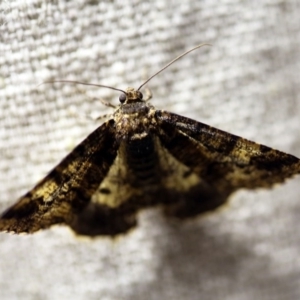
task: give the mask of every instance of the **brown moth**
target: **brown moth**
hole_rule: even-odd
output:
[[[140,209],[160,205],[168,216],[179,218],[188,218],[214,209],[225,203],[230,194],[241,188],[253,189],[261,187],[268,188],[300,172],[300,160],[293,156],[270,148],[231,134],[185,117],[161,110],[157,110],[144,99],[140,89],[155,76],[181,57],[201,46],[199,45],[176,58],[150,78],[137,89],[129,88],[121,93],[119,99],[120,103],[110,119],[94,131],[82,142],[30,191],[20,198],[17,203],[4,212],[0,219],[0,231],[33,233],[38,230],[47,228],[54,224],[67,224],[77,233],[93,236],[98,235],[116,235],[127,231],[136,225],[136,215]]]

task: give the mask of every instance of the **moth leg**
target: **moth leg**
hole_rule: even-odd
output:
[[[99,98],[100,99],[96,98],[91,98],[97,100],[98,100],[104,105],[108,107],[110,107],[115,109],[118,107],[109,102],[103,99]]]
[[[145,97],[144,101],[147,102],[151,99],[153,95],[152,94],[151,90],[147,87],[145,89]]]

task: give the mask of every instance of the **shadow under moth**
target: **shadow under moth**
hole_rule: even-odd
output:
[[[90,236],[103,235],[113,236],[127,231],[136,225],[137,212],[141,209],[160,205],[167,216],[182,219],[192,217],[214,209],[225,203],[229,195],[239,189],[268,188],[300,172],[300,160],[293,156],[256,143],[182,116],[162,110],[156,110],[143,96],[139,90],[155,76],[181,57],[201,46],[199,45],[176,58],[150,78],[137,89],[129,88],[125,91],[113,88],[120,91],[119,104],[111,118],[95,130],[68,155],[43,179],[30,191],[20,198],[18,202],[5,211],[0,218],[0,231],[19,233],[32,233],[38,230],[47,228],[54,224],[67,224],[77,233]]]

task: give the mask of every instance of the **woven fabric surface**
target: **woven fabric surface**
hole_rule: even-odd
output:
[[[152,103],[158,108],[174,112],[300,157],[300,4],[293,0],[231,1],[83,1],[1,0],[0,7],[0,176],[1,187],[0,210],[4,210],[34,185],[101,122],[91,119],[113,111],[100,103],[99,98],[118,105],[118,93],[110,90],[67,84],[39,84],[46,81],[65,79],[104,84],[124,89],[129,86],[137,87],[146,79],[178,55],[200,43],[211,43],[183,58],[152,80],[148,85],[153,95]],[[59,226],[27,236],[0,234],[0,299],[140,299],[289,300],[300,299],[300,234],[298,227],[300,212],[300,178],[296,177],[270,190],[240,191],[231,197],[228,205],[217,211],[187,222],[178,223],[165,218],[157,208],[139,213],[139,226],[128,234],[115,239],[76,237],[67,227]]]

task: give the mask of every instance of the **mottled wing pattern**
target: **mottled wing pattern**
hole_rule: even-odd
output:
[[[75,215],[81,211],[86,206],[106,175],[117,154],[118,147],[115,138],[115,130],[114,121],[110,120],[98,128],[92,133],[80,144],[38,184],[29,192],[20,198],[18,202],[7,210],[0,218],[0,231],[26,232],[30,233],[48,227],[53,224],[62,223],[70,224]]]
[[[159,136],[164,147],[181,162],[189,167],[207,183],[219,191],[220,194],[227,195],[240,188],[247,188],[251,189],[261,187],[271,187],[273,184],[283,182],[284,179],[300,173],[300,160],[293,156],[250,141],[184,117],[172,113],[161,111],[156,111],[156,117],[159,128]]]

